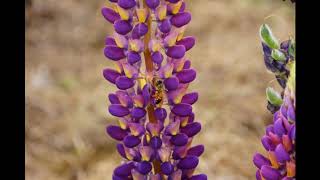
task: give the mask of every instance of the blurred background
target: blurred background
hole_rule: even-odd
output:
[[[107,4],[105,0],[31,0],[26,6],[26,39],[25,43],[26,53],[26,87],[25,160],[26,180],[109,180],[115,166],[120,163],[120,158],[115,149],[115,141],[105,134],[105,126],[117,122],[107,111],[108,102],[107,94],[116,90],[102,76],[103,68],[112,66],[112,62],[104,57],[103,52],[105,36],[112,33],[112,27],[100,14],[100,8]],[[259,140],[264,132],[264,127],[271,122],[272,117],[266,108],[265,89],[268,85],[277,86],[273,75],[266,71],[263,61],[261,46],[258,33],[259,27],[263,22],[269,23],[275,35],[282,41],[287,39],[289,35],[294,35],[294,4],[280,0],[187,0],[187,10],[192,12],[192,19],[185,34],[197,37],[196,45],[187,55],[192,61],[192,65],[198,72],[196,80],[190,88],[200,93],[199,101],[193,106],[197,121],[202,121],[203,129],[194,140],[193,144],[204,143],[206,148],[196,172],[207,173],[208,179],[221,180],[240,180],[255,179],[255,168],[252,162],[252,156],[256,151],[264,152]],[[264,20],[269,15],[273,16]]]

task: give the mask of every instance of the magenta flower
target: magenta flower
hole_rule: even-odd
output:
[[[185,11],[186,5],[182,0],[111,0],[112,8],[106,7],[102,8],[102,14],[107,21],[113,24],[114,30],[113,35],[106,38],[105,43],[104,55],[115,63],[116,69],[107,68],[103,70],[103,75],[106,80],[113,84],[119,89],[114,93],[110,93],[108,97],[110,102],[109,113],[118,118],[118,125],[108,125],[106,132],[114,139],[118,141],[117,150],[125,162],[115,168],[112,178],[116,180],[120,179],[155,180],[165,179],[172,180],[182,179],[199,180],[206,180],[207,176],[203,174],[194,175],[194,171],[199,163],[199,158],[205,150],[203,145],[192,146],[192,138],[201,131],[201,124],[195,118],[192,106],[198,99],[198,92],[188,92],[189,83],[193,82],[196,77],[196,71],[191,68],[191,61],[185,57],[186,52],[190,50],[195,44],[195,38],[190,36],[184,37],[185,26],[191,21],[191,14]]]

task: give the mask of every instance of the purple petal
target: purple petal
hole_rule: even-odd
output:
[[[179,28],[187,24],[191,21],[191,14],[188,12],[181,12],[173,16],[170,20],[171,24]]]
[[[163,60],[163,54],[162,56],[161,52],[157,51],[155,53],[154,51],[151,55],[152,61],[157,64],[161,64]]]
[[[192,137],[194,136],[201,131],[201,124],[198,122],[194,122],[187,124],[185,127],[181,128],[180,132],[185,133],[188,137]]]
[[[119,166],[114,170],[114,173],[116,176],[125,177],[129,176],[131,173],[131,171],[134,167],[134,163],[132,162],[128,163],[126,163]]]
[[[158,121],[157,123],[150,123],[152,122],[147,123],[146,128],[152,136],[159,136],[161,131],[162,131],[164,127],[163,123]]]
[[[120,15],[112,9],[107,7],[103,7],[105,8],[102,8],[101,12],[105,19],[111,23],[113,24],[115,21],[120,19]]]
[[[118,176],[114,174],[112,176],[112,180],[132,180],[132,179],[128,177],[124,177]]]
[[[158,7],[160,3],[160,0],[147,0],[145,1],[148,7],[152,9],[154,9]]]
[[[185,46],[181,45],[175,45],[170,47],[169,47],[166,52],[166,55],[170,57],[175,59],[179,59],[183,57],[185,54],[185,50],[186,52]]]
[[[108,46],[117,46],[114,38],[113,38],[109,36],[108,35],[105,39],[105,45]]]
[[[129,135],[125,137],[123,141],[124,145],[128,148],[132,148],[140,144],[141,141],[140,138],[132,135]]]
[[[169,1],[171,3],[176,3],[180,1],[181,0],[166,0]]]
[[[107,68],[103,70],[103,75],[105,79],[114,84],[115,84],[116,80],[121,74],[115,70],[108,68]]]
[[[285,163],[285,162],[290,160],[290,155],[286,151],[282,144],[278,144],[275,150],[275,154],[277,159],[280,163]]]
[[[169,19],[165,19],[161,21],[158,23],[158,26],[159,30],[163,33],[169,33],[171,29],[171,23]]]
[[[171,174],[172,175],[168,177],[168,180],[178,180],[182,179],[182,171],[178,169],[176,171]]]
[[[143,87],[142,92],[142,94],[145,102],[143,103],[146,105],[149,103],[150,99],[149,84],[147,84]]]
[[[180,83],[189,83],[193,81],[196,77],[196,71],[192,69],[185,69],[181,71],[176,75],[179,80]]]
[[[134,7],[136,5],[136,1],[134,0],[118,0],[118,5],[123,8],[125,9],[129,9]]]
[[[112,114],[114,116],[119,117],[123,117],[129,114],[130,113],[129,109],[121,105],[117,104],[113,104],[111,105],[110,105],[108,109],[111,115]]]
[[[295,132],[296,130],[295,125],[292,125],[289,131],[289,133],[288,133],[291,140],[295,140]]]
[[[109,136],[116,140],[121,141],[126,137],[128,133],[126,133],[128,132],[124,130],[119,127],[119,126],[110,125],[106,128],[106,132],[110,135]]]
[[[198,94],[197,92],[194,92],[186,94],[182,97],[181,103],[184,103],[192,105],[193,104],[198,100]]]
[[[192,178],[191,176],[189,180],[207,180],[207,176],[204,174],[201,174],[197,175],[193,175]]]
[[[256,167],[260,169],[263,165],[269,165],[270,167],[271,163],[269,160],[270,159],[268,159],[259,153],[256,153],[253,158],[253,162]]]
[[[136,25],[135,25],[132,32],[132,38],[134,39],[138,39],[143,36],[148,32],[148,26],[144,23],[140,23]]]
[[[275,148],[275,146],[272,142],[271,138],[268,136],[264,135],[261,139],[261,141],[264,147],[267,151],[273,151]]]
[[[108,96],[108,98],[111,104],[120,104],[120,102],[116,94],[112,93],[111,92]]]
[[[181,45],[185,46],[186,51],[190,50],[195,44],[195,38],[190,36],[186,37],[185,37],[177,42],[176,45]]]
[[[260,171],[261,170],[257,170],[256,173],[256,180],[263,180],[261,178]]]
[[[161,164],[161,172],[166,175],[168,175],[172,174],[174,170],[174,166],[169,162],[165,162]]]
[[[145,129],[144,126],[139,123],[136,123],[130,122],[128,125],[132,135],[136,136],[140,136],[145,133]]]
[[[180,133],[171,137],[170,142],[176,146],[183,146],[187,144],[188,142],[188,137],[187,135],[183,133]]]
[[[283,134],[285,134],[285,128],[284,128],[282,119],[279,118],[274,124],[274,130],[275,134],[276,134],[280,137],[282,137]]]
[[[154,112],[156,119],[162,122],[164,122],[165,118],[166,120],[167,114],[167,113],[165,109],[163,108],[157,108],[157,110],[156,108]]]
[[[293,121],[295,121],[295,111],[292,105],[291,104],[288,108],[287,113],[288,120],[289,119]]]
[[[138,108],[136,107],[132,109],[131,114],[133,118],[135,118],[139,119],[145,116],[146,112],[147,111],[143,108]]]
[[[269,135],[270,132],[274,133],[274,129],[272,123],[270,126],[269,124],[266,128],[266,135]]]
[[[132,26],[130,22],[125,20],[117,20],[116,22],[115,20],[114,27],[115,30],[118,34],[125,35],[131,31],[133,27]]]
[[[152,169],[152,167],[151,163],[146,161],[141,161],[143,162],[138,163],[137,167],[137,171],[144,175],[148,174]]]
[[[162,145],[162,141],[160,137],[156,136],[155,136],[151,138],[150,141],[150,146],[154,149],[159,149]]]
[[[127,158],[125,153],[125,149],[123,145],[123,144],[118,143],[117,146],[117,150],[120,155],[124,158],[126,159]]]
[[[184,11],[186,7],[186,3],[184,2],[183,1],[179,10],[179,12],[184,12]]]
[[[185,117],[186,116],[190,115],[192,111],[192,106],[188,104],[182,103],[174,105],[171,111],[175,114],[179,116]]]
[[[192,147],[189,149],[188,148],[187,155],[191,155],[199,157],[203,154],[204,150],[204,145],[199,145]]]
[[[279,180],[281,176],[281,175],[277,170],[272,168],[272,167],[264,165],[264,166],[261,167],[261,175],[267,180]]]
[[[197,164],[198,166],[199,161],[198,157],[194,156],[186,156],[184,159],[180,160],[178,164],[177,165],[178,168],[181,169],[192,169],[196,168]]]
[[[176,77],[172,76],[172,77],[167,78],[164,80],[164,84],[167,90],[171,91],[172,90],[176,90],[178,87],[179,83],[179,79]]]
[[[131,79],[125,76],[119,76],[116,80],[115,85],[116,83],[116,85],[119,89],[124,90],[128,89],[134,86],[134,81]]]
[[[183,69],[189,69],[191,66],[191,61],[190,60],[186,60],[184,64]]]
[[[131,65],[142,60],[141,59],[140,53],[132,51],[129,51],[127,55],[128,64],[129,62]]]
[[[104,49],[104,55],[108,58],[112,60],[117,61],[122,59],[126,57],[124,53],[124,50],[116,46],[106,46]]]

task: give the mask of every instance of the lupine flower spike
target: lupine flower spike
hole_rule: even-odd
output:
[[[205,152],[202,144],[191,146],[193,137],[201,131],[201,125],[195,118],[192,106],[198,99],[198,92],[188,92],[188,86],[196,77],[196,72],[191,66],[191,61],[185,55],[195,44],[195,38],[190,36],[184,36],[185,27],[191,20],[191,14],[186,11],[186,3],[182,0],[110,0],[111,6],[102,8],[102,16],[114,26],[114,34],[105,38],[104,55],[115,63],[116,69],[107,68],[102,71],[105,79],[116,86],[119,90],[109,94],[110,105],[108,109],[111,115],[118,117],[118,124],[107,126],[106,131],[113,139],[118,140],[117,150],[124,161],[113,171],[112,180],[159,180],[163,179],[174,180],[186,179],[191,180],[206,180],[207,176],[203,174],[194,174],[195,169],[199,163],[199,157]]]
[[[266,65],[269,70],[276,66],[271,66],[266,60],[266,56],[271,59],[269,56],[271,50],[271,55],[273,59],[271,60],[282,61],[281,68],[274,71],[277,77],[277,73],[282,72],[288,73],[288,78],[285,78],[284,92],[282,97],[274,90],[270,88],[267,89],[267,96],[268,102],[280,108],[274,112],[273,123],[267,126],[265,134],[261,139],[262,144],[266,151],[266,156],[256,152],[253,158],[253,163],[258,169],[256,172],[256,180],[295,180],[295,174],[296,159],[295,150],[295,123],[296,119],[295,114],[295,66],[294,55],[295,53],[293,40],[284,42],[279,47],[276,40],[273,36],[270,29],[266,24],[261,27],[261,35],[263,42],[263,47]],[[278,60],[277,55],[273,55],[277,49],[280,52],[279,56],[284,56],[283,60]]]

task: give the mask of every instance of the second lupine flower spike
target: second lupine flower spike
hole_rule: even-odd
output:
[[[207,176],[203,174],[193,174],[199,163],[199,158],[204,152],[204,145],[191,146],[193,137],[201,131],[201,124],[195,118],[192,105],[198,101],[198,92],[188,92],[188,85],[195,80],[197,74],[195,70],[191,68],[191,61],[184,56],[195,44],[195,38],[191,36],[183,37],[186,26],[191,20],[191,14],[186,11],[186,3],[182,0],[110,0],[110,7],[104,7],[101,12],[104,18],[114,26],[114,35],[106,37],[104,55],[115,63],[115,69],[107,68],[102,71],[105,79],[119,89],[114,93],[110,93],[108,97],[110,102],[108,112],[118,118],[118,123],[114,125],[109,125],[106,129],[107,134],[118,142],[117,150],[124,161],[114,169],[112,177],[115,180],[131,179],[138,180],[158,180],[162,179],[175,180],[183,179],[198,180],[206,180]],[[141,65],[145,64],[145,68]]]

